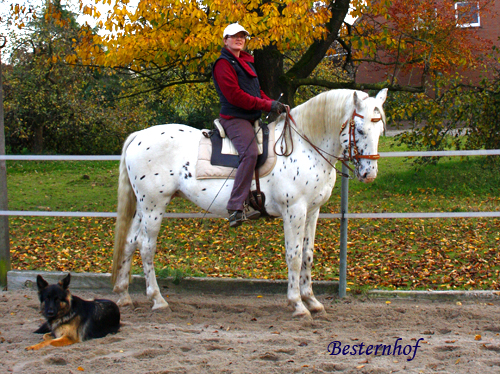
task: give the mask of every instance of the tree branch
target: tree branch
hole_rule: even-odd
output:
[[[324,57],[334,40],[338,39],[339,31],[343,25],[343,21],[349,9],[350,0],[337,0],[330,3],[332,15],[326,26],[329,32],[329,33],[325,39],[315,41],[301,58],[286,74],[287,78],[292,80],[305,78],[309,76],[314,70]]]

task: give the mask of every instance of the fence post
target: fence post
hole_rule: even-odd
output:
[[[339,297],[342,298],[346,296],[347,280],[346,281],[347,273],[347,244],[348,220],[345,216],[348,212],[348,197],[349,177],[342,176],[341,185],[341,215],[342,213],[340,228],[340,254],[339,277]],[[343,162],[342,167],[342,174],[349,176],[349,170]]]
[[[7,273],[10,269],[11,264],[10,259],[9,232],[8,216],[0,216],[0,287],[7,287]],[[0,36],[3,40],[0,39],[0,114],[0,155],[5,155],[5,143],[4,120],[3,95],[1,51],[6,44],[7,38],[1,34]],[[8,210],[7,201],[6,160],[0,160],[0,210]]]

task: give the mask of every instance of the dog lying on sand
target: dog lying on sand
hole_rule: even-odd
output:
[[[68,289],[70,281],[70,274],[56,284],[50,285],[42,276],[38,275],[37,280],[38,294],[41,305],[41,312],[46,320],[35,333],[44,334],[42,342],[26,348],[28,350],[36,350],[50,345],[60,347],[91,339],[103,337],[110,333],[116,333],[120,327],[120,312],[117,304],[110,300],[102,299],[97,299],[93,301],[87,301],[72,295]]]

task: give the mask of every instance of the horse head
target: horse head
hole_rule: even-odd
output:
[[[375,98],[367,96],[362,98],[357,91],[353,93],[353,102],[354,110],[352,115],[346,122],[341,133],[341,142],[344,146],[343,154],[345,159],[353,162],[355,166],[355,175],[361,181],[367,183],[371,182],[376,178],[378,170],[377,161],[379,157],[378,150],[378,146],[379,138],[384,131],[385,117],[383,106],[387,96],[387,89],[382,89]]]

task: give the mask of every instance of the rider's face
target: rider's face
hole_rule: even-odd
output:
[[[243,32],[240,32],[236,34],[225,38],[224,39],[224,43],[225,47],[231,51],[231,52],[237,56],[239,56],[240,52],[244,49],[246,41],[246,38],[247,34]]]

